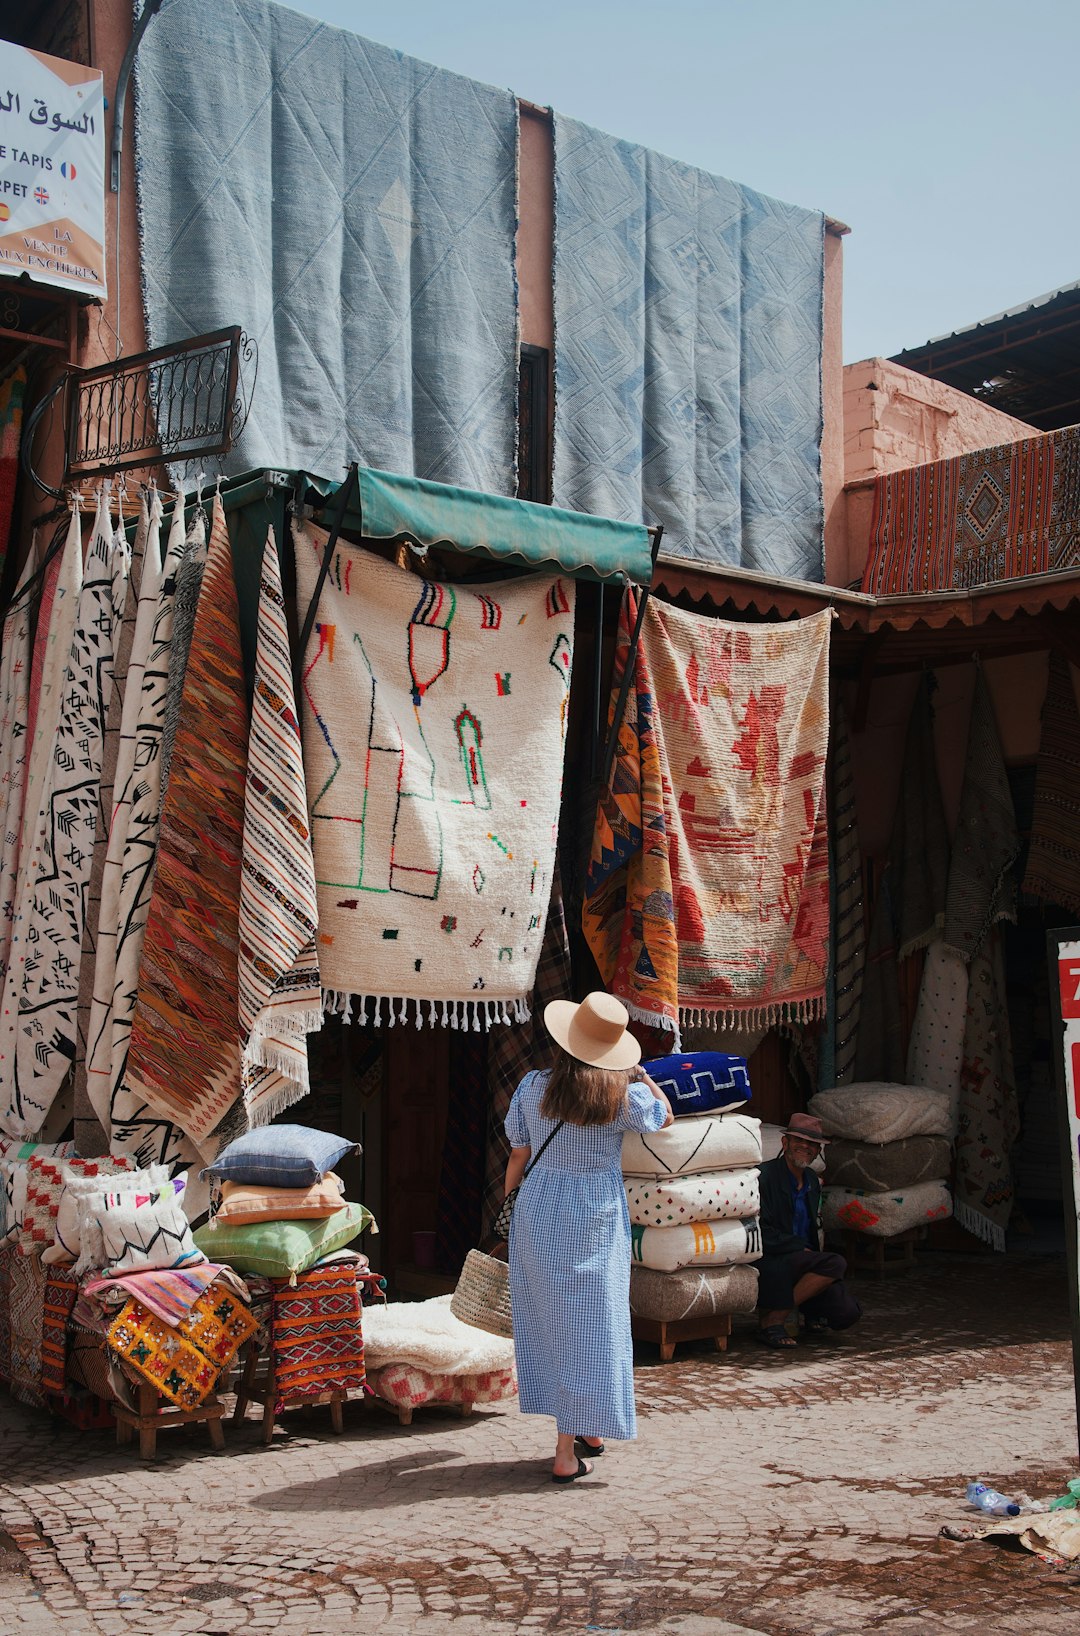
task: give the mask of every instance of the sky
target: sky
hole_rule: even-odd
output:
[[[749,0],[541,0],[532,7],[488,0],[417,0],[379,7],[365,0],[290,0],[292,8],[470,77],[512,89],[516,95],[791,203],[822,210],[852,228],[844,244],[844,361],[895,353],[1080,280],[1080,212],[1078,208],[1080,4],[1072,0]]]

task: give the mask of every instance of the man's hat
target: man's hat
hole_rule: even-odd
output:
[[[829,1139],[825,1136],[821,1120],[811,1115],[802,1112],[793,1114],[781,1134],[796,1137],[823,1147]]]

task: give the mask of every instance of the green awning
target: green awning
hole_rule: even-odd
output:
[[[621,576],[648,585],[652,574],[651,540],[647,527],[360,467],[358,479],[363,535],[380,541],[407,538],[423,546],[451,545],[463,550],[480,550],[500,559],[516,559],[532,567],[555,563],[569,573],[588,572],[599,577]]]

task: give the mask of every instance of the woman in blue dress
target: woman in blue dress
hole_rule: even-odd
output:
[[[506,1173],[506,1192],[521,1184],[511,1219],[509,1246],[510,1288],[520,1409],[526,1414],[553,1415],[558,1430],[552,1480],[566,1484],[590,1473],[592,1464],[578,1455],[579,1446],[596,1456],[604,1453],[604,1439],[633,1439],[636,1435],[629,1298],[630,1222],[620,1165],[624,1131],[653,1132],[674,1120],[667,1098],[646,1074],[630,1072],[640,1062],[640,1046],[627,1029],[629,1015],[618,999],[599,991],[579,1003],[558,1000],[545,1007],[545,1026],[561,1048],[553,1069],[528,1073],[516,1089],[504,1125],[512,1150]]]

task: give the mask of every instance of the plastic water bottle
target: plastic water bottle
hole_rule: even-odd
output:
[[[996,1516],[1016,1516],[1020,1514],[1020,1506],[1010,1501],[999,1492],[980,1481],[972,1480],[967,1487],[967,1499],[970,1504],[987,1515]]]

